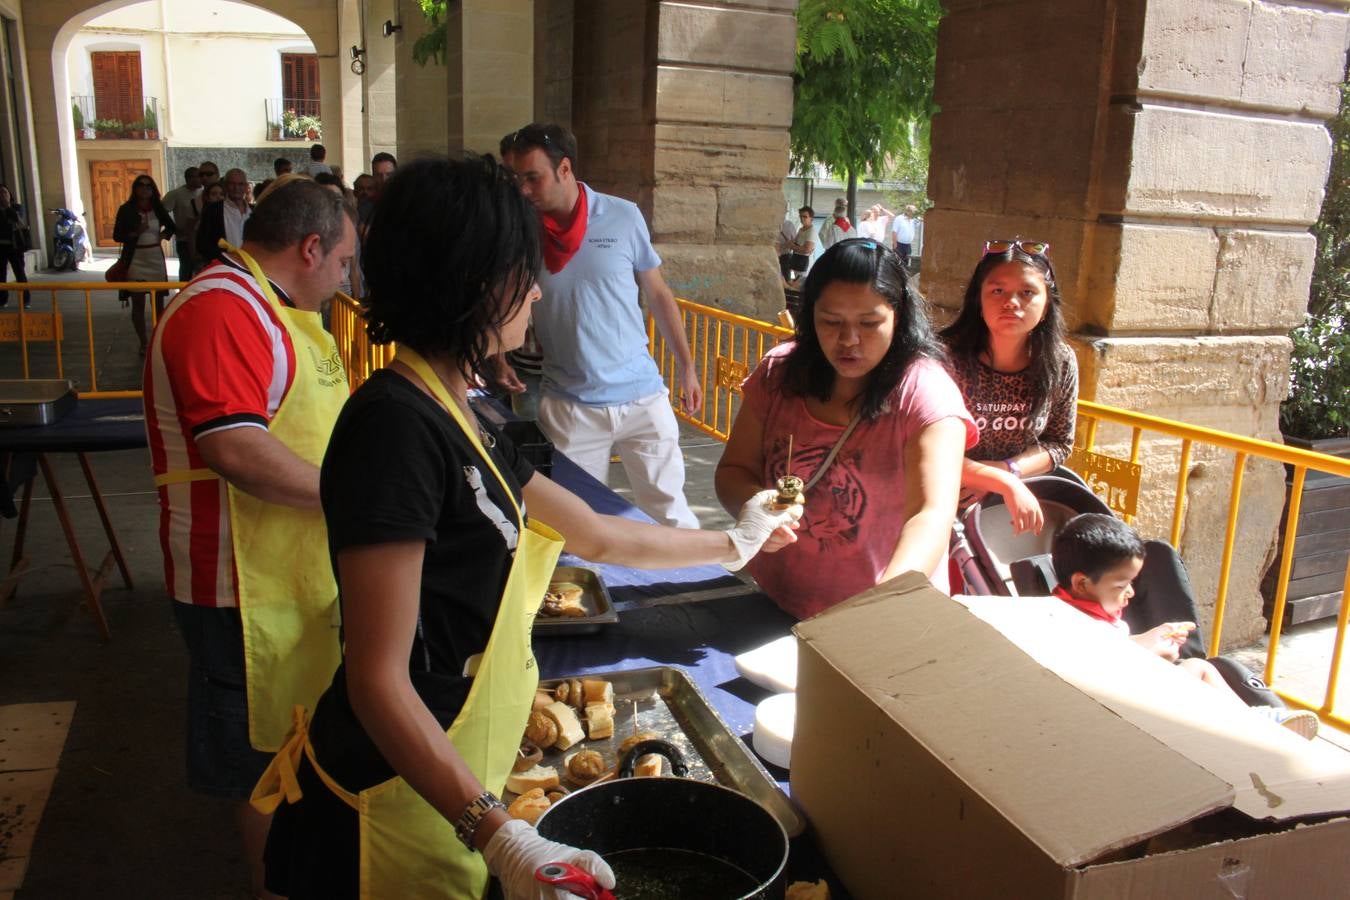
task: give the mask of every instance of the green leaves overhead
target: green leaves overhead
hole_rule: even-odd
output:
[[[418,0],[421,11],[428,24],[427,31],[417,38],[412,47],[412,58],[420,65],[425,65],[430,61],[441,64],[445,61],[447,49],[447,27],[445,19],[448,0]]]
[[[926,140],[928,122],[935,110],[932,99],[938,21],[941,11],[937,0],[802,0],[798,10],[797,66],[791,140],[792,154],[799,168],[818,163],[854,174],[886,171],[889,157],[903,154]]]

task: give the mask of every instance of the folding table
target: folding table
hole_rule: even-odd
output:
[[[71,413],[50,425],[0,429],[0,480],[3,484],[3,503],[12,508],[12,493],[21,483],[23,487],[10,570],[0,585],[0,604],[6,601],[17,588],[18,578],[31,562],[23,549],[36,475],[40,471],[49,492],[82,587],[85,602],[105,640],[111,636],[99,599],[105,580],[115,565],[128,589],[133,587],[131,576],[88,457],[89,453],[147,447],[147,441],[141,399],[82,399]],[[67,504],[48,457],[57,453],[73,453],[77,456],[110,547],[95,573],[91,576],[76,534]],[[36,471],[30,466],[35,457]]]

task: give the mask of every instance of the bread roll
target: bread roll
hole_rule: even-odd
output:
[[[601,679],[583,679],[581,683],[583,689],[585,705],[589,706],[598,703],[602,703],[612,706],[614,695],[613,686],[611,682]]]
[[[553,720],[557,727],[557,734],[551,745],[558,749],[565,750],[585,739],[585,733],[575,712],[570,706],[556,700],[539,712]]]
[[[613,707],[603,703],[593,703],[586,706],[586,725],[588,737],[593,740],[603,738],[612,737],[614,728],[613,719]]]
[[[598,751],[586,749],[576,752],[566,759],[565,768],[568,779],[580,785],[588,785],[605,773],[606,769],[603,757]]]
[[[551,804],[541,788],[533,788],[524,793],[511,803],[507,810],[508,814],[514,818],[521,819],[533,825]]]
[[[645,754],[637,759],[634,769],[634,776],[639,777],[656,777],[662,774],[663,757],[658,754]]]
[[[506,778],[506,790],[522,795],[536,788],[542,791],[559,786],[560,780],[557,770],[552,767],[537,765],[522,772],[514,772]]]
[[[785,900],[831,900],[828,885],[823,879],[815,883],[802,881],[794,882],[786,888]]]

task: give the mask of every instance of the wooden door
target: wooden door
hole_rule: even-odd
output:
[[[298,115],[319,116],[320,92],[319,77],[316,54],[281,53],[283,84],[283,107],[293,108]]]
[[[95,247],[115,247],[118,243],[112,239],[117,209],[130,198],[132,184],[136,177],[143,175],[152,175],[150,159],[135,159],[131,160],[90,160],[90,181],[93,204],[93,224]]]
[[[142,89],[140,55],[138,51],[123,52],[94,52],[90,54],[95,96],[95,117],[101,119],[113,119],[126,124],[142,121],[145,115]]]

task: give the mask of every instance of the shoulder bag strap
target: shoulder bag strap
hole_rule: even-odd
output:
[[[849,437],[861,420],[861,413],[857,413],[851,420],[825,459],[808,482],[803,486],[803,491],[807,490],[814,486],[826,472]]]

